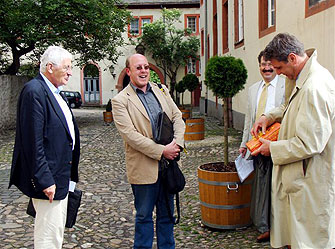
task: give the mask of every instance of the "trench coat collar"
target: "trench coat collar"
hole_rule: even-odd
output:
[[[309,49],[305,51],[305,52],[309,58],[303,68],[299,74],[299,75],[296,81],[296,85],[300,90],[304,84],[309,74],[313,63],[317,58],[317,51],[314,49]]]
[[[288,103],[290,103],[292,99],[303,86],[309,74],[312,67],[313,62],[316,61],[317,57],[317,53],[316,49],[312,48],[305,51],[305,52],[309,58],[303,68],[299,74],[297,79],[295,80],[291,80],[287,78],[286,79],[287,83],[290,84],[295,84],[295,87],[292,92],[289,99]],[[288,105],[286,105],[285,112],[288,107]]]

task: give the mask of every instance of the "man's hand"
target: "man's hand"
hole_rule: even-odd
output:
[[[259,140],[262,144],[258,149],[251,153],[252,156],[257,156],[259,154],[266,156],[270,156],[271,152],[270,151],[270,142],[272,141],[268,140],[265,140],[267,139],[260,138]]]
[[[43,191],[48,198],[50,203],[52,203],[55,193],[56,189],[56,185],[55,184],[51,186],[43,190]]]
[[[239,150],[240,154],[242,154],[243,159],[244,158],[247,151],[247,148],[243,147],[242,146]]]
[[[171,160],[175,159],[179,154],[180,150],[180,148],[178,144],[176,144],[176,140],[174,138],[173,141],[169,144],[166,145],[163,151],[163,155],[166,159]]]
[[[268,118],[267,120],[266,116],[262,115],[254,124],[251,130],[251,135],[257,138],[258,136],[259,130],[262,129],[262,133],[265,134],[267,126],[268,126]]]

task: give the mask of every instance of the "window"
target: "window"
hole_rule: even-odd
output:
[[[194,75],[200,76],[200,62],[194,58],[189,58],[187,64],[185,68],[185,74],[191,73],[192,74],[196,74]]]
[[[196,17],[188,17],[187,20],[187,26],[190,30],[191,28],[192,33],[196,33]]]
[[[335,5],[335,0],[305,0],[305,16],[306,18],[310,16],[320,12]]]
[[[204,56],[204,45],[205,47],[204,40],[204,29],[202,29],[201,32],[201,56]]]
[[[276,8],[275,10],[276,3],[275,0],[259,0],[259,38],[260,38],[266,35],[275,31]]]
[[[217,21],[217,15],[216,13],[213,17],[213,56],[217,55],[218,53],[218,38]]]
[[[153,21],[153,17],[151,16],[142,16],[140,17],[134,17],[128,26],[128,37],[134,37],[138,36],[142,34],[142,28],[145,24],[150,23]]]
[[[151,23],[151,21],[153,19],[149,18],[142,18],[144,19],[140,19],[142,20],[141,25],[142,28],[145,24],[147,24]]]
[[[228,0],[224,1],[223,0],[222,13],[222,45],[223,53],[225,53],[229,51],[228,28]]]
[[[210,36],[208,33],[207,38],[207,59],[209,59],[211,55],[210,52]]]
[[[234,16],[235,34],[235,47],[239,47],[243,45],[244,36],[243,11],[243,0],[235,0],[234,3]]]
[[[217,15],[217,1],[215,0],[213,0],[213,25],[212,23],[213,31],[213,56],[217,55],[218,53],[218,32]]]
[[[187,73],[195,74],[196,72],[196,60],[193,58],[189,58],[187,66]]]
[[[275,24],[275,15],[274,0],[268,0],[268,27],[274,26]]]
[[[200,15],[199,14],[196,14],[192,15],[185,15],[185,29],[187,28],[191,30],[191,35],[199,35],[200,17]]]
[[[139,35],[139,18],[135,18],[131,21],[130,26],[130,32],[129,32],[132,36],[136,36]]]

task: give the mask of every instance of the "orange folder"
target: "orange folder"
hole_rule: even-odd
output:
[[[260,147],[262,143],[259,140],[260,136],[261,137],[267,140],[273,141],[277,141],[280,128],[280,123],[276,123],[278,122],[274,123],[269,127],[267,129],[265,134],[261,134],[263,133],[261,131],[258,137],[258,138],[253,137],[251,140],[246,143],[246,147],[252,152],[259,148]]]

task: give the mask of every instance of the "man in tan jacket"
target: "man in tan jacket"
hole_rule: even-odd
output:
[[[277,248],[290,244],[292,248],[312,249],[319,248],[335,248],[335,80],[329,72],[317,62],[317,54],[315,48],[304,51],[303,44],[292,35],[285,33],[276,35],[272,41],[268,44],[265,50],[265,57],[270,60],[277,73],[286,75],[289,82],[295,86],[286,105],[271,111],[262,116],[253,126],[252,132],[255,136],[260,128],[264,129],[276,121],[282,122],[279,134],[278,141],[272,142],[262,139],[263,145],[252,154],[271,155],[273,163],[271,210],[271,234],[270,239],[272,247]]]
[[[170,219],[165,200],[165,191],[161,181],[161,172],[159,160],[163,157],[170,160],[175,159],[179,154],[181,149],[184,145],[184,135],[185,125],[182,119],[182,115],[169,94],[168,89],[163,85],[161,90],[155,83],[149,83],[150,73],[150,68],[146,57],[140,54],[134,54],[127,59],[126,64],[126,71],[130,78],[130,83],[116,96],[112,99],[112,108],[115,124],[125,142],[126,166],[128,180],[132,187],[136,212],[135,225],[135,233],[134,248],[152,248],[154,234],[154,230],[152,214],[154,207],[156,207],[156,232],[158,248],[163,248],[170,249],[175,248],[175,244],[173,234],[173,223]],[[155,143],[153,139],[156,131],[155,126],[158,114],[163,110],[173,123],[174,135],[174,140],[166,146]],[[171,210],[173,210],[173,195],[169,194],[169,204]]]

